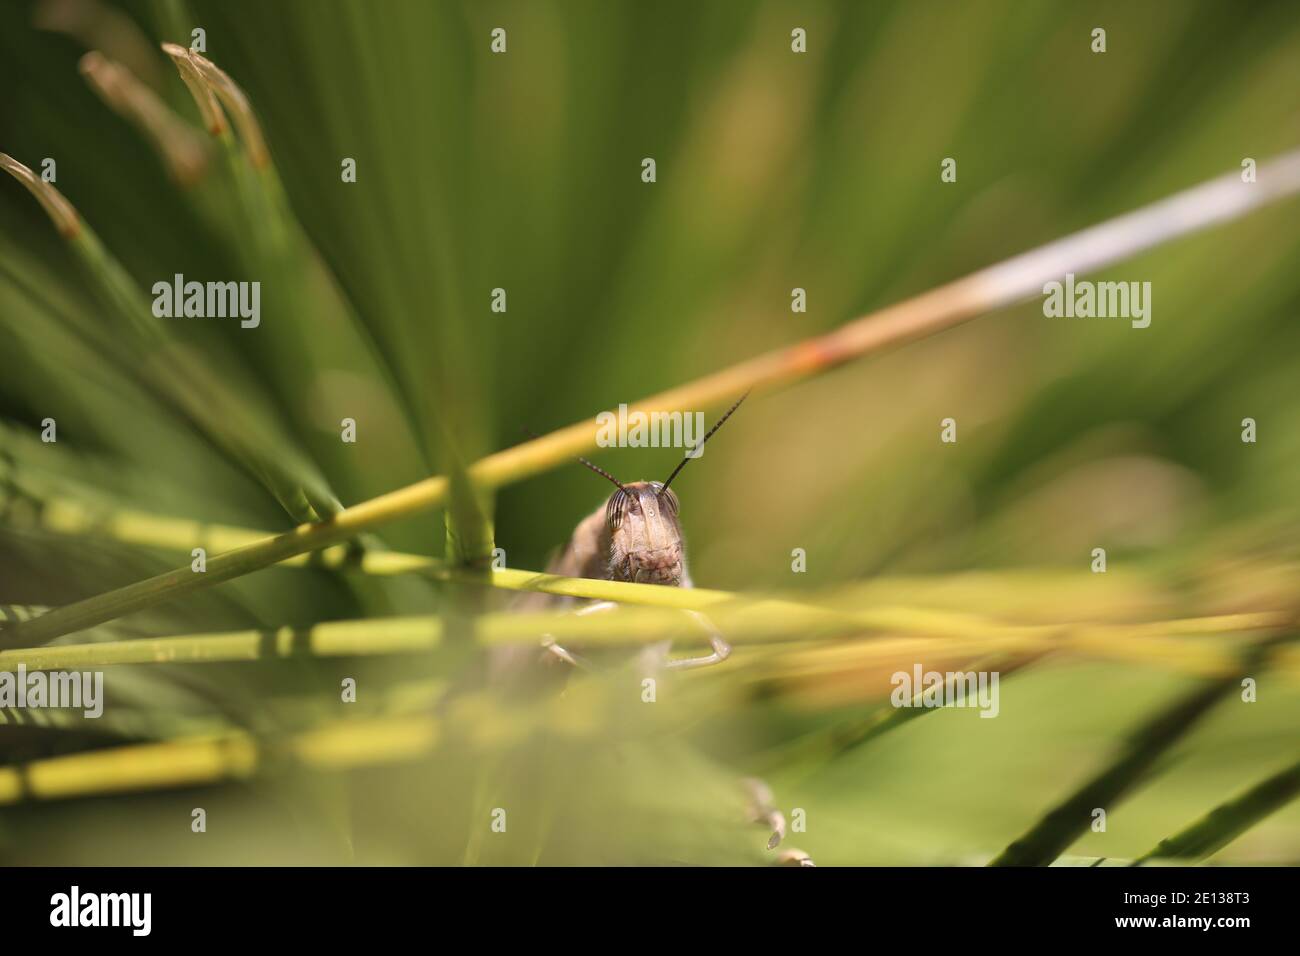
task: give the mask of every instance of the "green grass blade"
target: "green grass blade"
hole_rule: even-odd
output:
[[[154,317],[147,297],[136,287],[127,272],[54,187],[37,179],[25,166],[0,153],[0,166],[26,186],[38,199],[83,266],[97,293],[137,340],[139,368],[164,401],[173,402],[216,443],[263,481],[295,521],[312,521],[322,513],[313,507],[320,505],[327,515],[337,510],[336,497],[319,471],[299,452],[293,439],[269,420],[246,395],[258,392],[254,384],[230,367],[213,367],[214,359],[172,341],[169,331]]]
[[[1185,737],[1218,703],[1240,690],[1241,680],[1264,665],[1273,647],[1290,634],[1265,639],[1244,656],[1241,671],[1203,684],[1173,701],[1136,730],[1130,737],[1119,757],[1077,789],[991,862],[989,866],[1045,866],[1055,860],[1088,829],[1094,808],[1110,809],[1146,779],[1160,758]]]
[[[1243,833],[1296,798],[1300,793],[1300,760],[1256,785],[1237,797],[1217,807],[1204,817],[1160,843],[1135,861],[1135,865],[1151,860],[1167,859],[1198,860],[1209,856],[1230,843]]]

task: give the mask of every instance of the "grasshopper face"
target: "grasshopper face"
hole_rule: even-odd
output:
[[[606,505],[605,530],[609,537],[608,579],[679,587],[686,575],[681,527],[678,518],[678,501],[672,490],[664,490],[661,482],[641,481],[624,485],[612,494]]]
[[[596,511],[581,523],[556,567],[558,572],[636,583],[647,583],[690,588],[694,587],[686,568],[682,533],[678,517],[679,501],[668,487],[689,461],[698,456],[703,445],[727,420],[745,399],[743,394],[708,432],[693,446],[664,482],[643,481],[624,484],[603,469],[582,457],[578,461],[619,488],[608,500],[602,526],[600,512]]]

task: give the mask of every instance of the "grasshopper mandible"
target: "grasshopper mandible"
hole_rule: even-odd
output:
[[[748,394],[742,395],[686,455],[664,482],[644,481],[625,483],[583,457],[578,461],[617,486],[606,502],[578,524],[563,551],[548,564],[547,573],[571,577],[655,584],[688,588],[693,586],[686,562],[685,546],[679,516],[679,500],[669,486],[680,472],[744,401]],[[646,649],[650,658],[673,670],[702,667],[722,662],[732,649],[701,612],[690,610],[684,612],[702,624],[712,651],[708,655],[668,660],[669,641]],[[515,606],[519,609],[536,610],[574,605],[578,599],[535,592],[520,599]],[[584,660],[559,645],[549,635],[542,639],[546,654],[579,667],[589,667]],[[575,612],[583,615],[615,609],[615,603],[604,601],[587,604]]]

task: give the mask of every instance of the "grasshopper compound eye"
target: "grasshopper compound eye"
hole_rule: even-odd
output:
[[[621,487],[610,498],[606,507],[606,524],[611,532],[618,530],[621,526],[626,516],[630,499],[628,492]]]
[[[662,511],[666,514],[676,517],[679,512],[679,503],[677,497],[673,491],[665,488],[657,483],[654,483],[657,498],[661,504]]]

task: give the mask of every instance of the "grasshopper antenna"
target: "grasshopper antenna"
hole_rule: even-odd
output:
[[[586,467],[610,481],[621,490],[627,493],[625,486],[609,473],[585,458],[577,455],[577,460]],[[538,434],[530,428],[524,426],[523,430],[530,438],[535,439],[539,438]]]
[[[701,448],[713,434],[717,432],[748,396],[750,392],[747,390],[727,411],[692,449],[688,450],[686,455],[658,490],[657,494],[663,494],[677,475],[693,457],[692,453]]]
[[[590,461],[578,455],[578,461],[596,473],[607,479],[614,484],[621,490],[627,493],[627,489],[612,475]]]

